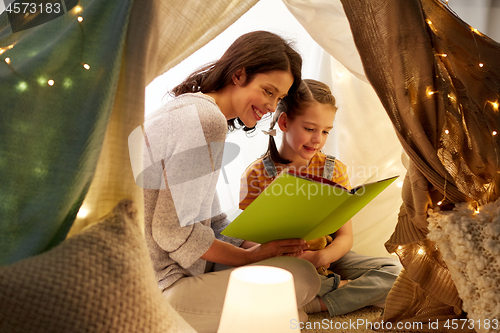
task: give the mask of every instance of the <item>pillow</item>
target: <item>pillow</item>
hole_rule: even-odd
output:
[[[195,332],[168,303],[157,286],[148,251],[136,215],[136,208],[131,200],[123,200],[106,216],[99,221],[71,238],[67,239],[58,246],[43,254],[25,259],[11,265],[0,267],[0,332],[38,332],[85,332],[89,333],[116,332]]]

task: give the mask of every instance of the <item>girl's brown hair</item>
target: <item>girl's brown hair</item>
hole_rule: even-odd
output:
[[[229,84],[232,84],[232,77],[237,71],[244,68],[247,78],[245,85],[249,84],[253,79],[256,74],[274,71],[289,71],[293,77],[294,81],[288,93],[293,95],[295,90],[297,90],[301,80],[301,75],[302,57],[290,46],[292,45],[276,34],[265,31],[254,31],[241,36],[230,46],[220,59],[200,69],[193,73],[179,85],[172,89],[171,94],[177,96],[187,93],[201,92],[206,93],[219,90]],[[228,126],[229,130],[233,130],[238,127],[243,127],[245,131],[253,130],[255,127],[250,128],[246,127],[240,118],[228,120]]]
[[[273,129],[278,120],[279,116],[283,113],[285,113],[290,121],[294,121],[296,117],[302,115],[305,109],[310,106],[315,102],[332,106],[334,112],[338,111],[337,110],[335,97],[332,94],[330,88],[322,82],[310,79],[304,79],[300,84],[295,95],[288,95],[281,100],[278,104],[276,112],[270,125],[270,129]],[[270,135],[269,138],[269,143],[267,152],[262,157],[270,156],[275,163],[288,164],[292,162],[292,161],[282,158],[279,153],[275,143],[274,137]]]

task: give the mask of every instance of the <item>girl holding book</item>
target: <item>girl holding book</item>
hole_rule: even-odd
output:
[[[300,82],[302,58],[287,42],[277,35],[262,30],[243,35],[234,42],[219,60],[195,72],[173,90],[175,98],[147,117],[144,126],[146,142],[143,161],[156,161],[153,165],[145,165],[144,178],[145,226],[145,236],[159,288],[172,306],[197,332],[216,332],[220,319],[229,277],[231,270],[213,272],[213,262],[234,267],[256,263],[288,269],[294,277],[298,307],[303,306],[313,299],[321,286],[314,267],[310,262],[297,258],[307,247],[305,240],[295,239],[274,241],[264,244],[257,244],[225,236],[220,233],[229,222],[221,211],[216,192],[216,185],[222,161],[223,147],[227,131],[239,126],[247,130],[252,128],[264,115],[274,111],[279,100],[288,94],[294,94]],[[302,321],[307,319],[307,315],[302,311],[298,311]]]
[[[240,191],[240,209],[244,209],[285,169],[330,179],[348,189],[351,188],[345,166],[343,163],[331,156],[325,155],[321,150],[325,144],[337,110],[335,99],[327,85],[315,80],[303,80],[294,99],[286,97],[280,101],[269,131],[263,131],[270,136],[268,150],[262,157],[251,164],[242,175]],[[369,305],[384,306],[385,299],[401,269],[401,265],[395,259],[383,257],[373,257],[357,254],[351,250],[353,243],[353,234],[351,221],[349,221],[332,235],[333,241],[324,249],[316,251],[305,251],[300,257],[309,261],[317,267],[326,266],[333,274],[322,276],[322,287],[316,298],[304,307],[304,311],[308,313],[327,311],[333,316],[345,314]],[[274,128],[276,123],[283,134],[281,145],[277,148],[274,139],[276,132]]]

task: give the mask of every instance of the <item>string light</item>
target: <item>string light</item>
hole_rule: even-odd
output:
[[[432,22],[428,19],[425,21],[430,25],[432,25]]]
[[[5,61],[8,65],[9,64],[11,63],[11,59],[7,57],[6,59],[5,57]]]
[[[89,65],[86,63],[84,63],[83,66],[86,70],[89,70],[90,69],[90,65]]]
[[[402,246],[400,244],[397,249],[400,250],[402,249]]]
[[[83,17],[82,16],[78,16],[77,18],[78,22],[82,23],[81,22],[83,21]]]
[[[479,67],[483,68],[482,67],[485,65],[483,63],[479,63]]]
[[[77,214],[77,218],[84,218],[89,214],[89,210],[83,207],[81,207],[78,212]]]
[[[437,203],[438,206],[442,205],[442,201],[440,201],[438,202]]]
[[[438,54],[438,56],[445,57],[447,57],[447,54]]]
[[[426,93],[430,96],[434,94],[434,92],[433,91],[429,91]]]
[[[419,255],[423,255],[425,252],[426,251],[422,248],[419,248],[417,252]]]
[[[490,102],[492,105],[495,111],[498,111],[499,105],[499,103],[497,102]]]
[[[80,13],[82,11],[82,7],[78,5],[76,6],[75,6],[73,10],[74,10],[75,13]]]
[[[498,135],[497,134],[497,131],[493,131],[492,134],[494,136]]]
[[[447,128],[445,131],[446,134],[449,134],[449,130]]]
[[[51,79],[47,81],[47,83],[49,86],[53,86],[55,82],[53,82],[55,81]]]

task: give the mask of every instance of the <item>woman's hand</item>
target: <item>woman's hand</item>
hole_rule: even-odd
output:
[[[303,251],[307,249],[308,247],[307,243],[302,239],[286,239],[284,240],[277,240],[262,244],[258,244],[246,250],[248,252],[248,256],[251,263],[263,260],[274,257],[281,256],[288,256],[297,257],[303,254]]]

